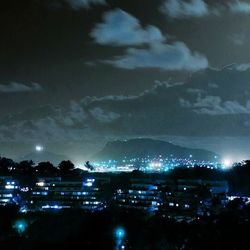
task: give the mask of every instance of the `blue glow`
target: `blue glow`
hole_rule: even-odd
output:
[[[188,157],[179,158],[175,156],[171,155],[164,158],[160,155],[159,157],[154,157],[134,158],[118,161],[108,161],[94,162],[96,172],[120,172],[118,171],[126,172],[130,172],[136,169],[136,165],[140,165],[139,170],[147,172],[159,172],[172,170],[176,167],[180,166],[190,168],[196,165],[200,165],[198,166],[208,168],[214,168],[223,169],[223,164],[218,162],[217,156],[210,160],[197,160],[194,155],[190,154],[186,156]]]
[[[52,205],[46,205],[41,207],[43,208],[41,209],[60,209],[68,207],[66,206]]]
[[[88,182],[83,184],[86,186],[91,187],[93,185],[92,182]]]
[[[27,228],[28,225],[27,225],[26,221],[21,219],[22,220],[17,220],[15,223],[13,227],[14,227],[16,231],[20,234],[24,233]]]
[[[19,213],[26,213],[28,211],[26,207],[21,207],[19,211],[21,212]]]
[[[121,227],[119,227],[115,229],[115,234],[116,238],[121,239],[123,239],[124,238],[126,234],[125,230]]]

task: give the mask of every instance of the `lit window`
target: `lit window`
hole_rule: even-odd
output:
[[[5,189],[14,189],[15,187],[15,186],[7,184],[6,186],[5,184]]]
[[[46,184],[44,182],[39,182],[35,184],[38,186],[42,187]]]

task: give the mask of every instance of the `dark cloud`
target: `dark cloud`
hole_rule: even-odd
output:
[[[95,118],[93,119],[95,119],[100,122],[107,123],[111,123],[119,118],[121,116],[117,113],[113,112],[108,112],[98,107],[96,107],[90,110],[91,115]]]
[[[207,70],[195,73],[190,78],[183,82],[157,82],[154,87],[137,95],[125,96],[117,96],[113,95],[101,97],[86,97],[78,102],[74,101],[65,109],[49,106],[45,108],[30,110],[25,114],[15,116],[1,121],[1,139],[4,140],[4,135],[9,134],[8,131],[12,131],[12,139],[19,140],[28,135],[28,139],[37,138],[46,138],[50,141],[57,140],[81,140],[90,133],[103,133],[107,135],[112,135],[116,134],[123,135],[173,135],[177,134],[189,136],[192,135],[209,136],[240,135],[248,133],[248,128],[243,124],[248,124],[250,117],[250,89],[248,81],[250,74],[250,70],[240,71],[229,68],[225,68],[221,70]],[[38,113],[37,117],[32,113]]]
[[[241,32],[241,33],[230,34],[228,37],[229,37],[229,38],[235,45],[240,46],[244,45],[244,44],[246,41],[246,34],[245,34]]]
[[[27,84],[15,82],[11,82],[8,84],[0,84],[0,92],[8,93],[25,92],[41,91],[42,89],[41,85],[37,83],[33,83]]]
[[[249,69],[250,69],[250,63],[246,63],[244,64],[240,64],[236,65],[236,69],[239,71],[245,71]]]
[[[24,141],[31,144],[41,142],[47,145],[55,145],[65,154],[70,151],[75,155],[81,155],[81,151],[89,154],[99,149],[107,141],[117,138],[148,137],[173,141],[188,146],[192,146],[191,142],[195,141],[195,146],[199,146],[198,140],[193,138],[201,138],[223,138],[229,136],[237,138],[249,135],[250,113],[250,89],[249,84],[250,70],[240,71],[229,66],[220,70],[209,69],[195,73],[184,81],[180,82],[171,81],[163,82],[158,80],[152,88],[135,95],[111,95],[100,97],[90,96],[78,101],[72,101],[66,108],[49,106],[31,109],[24,112],[1,119],[0,134],[0,139],[2,143],[12,142],[18,145]],[[208,147],[204,146],[205,142],[201,143],[200,147],[211,149],[212,142],[208,140]]]
[[[73,9],[77,10],[83,8],[88,8],[92,5],[98,5],[98,4],[102,5],[106,4],[106,0],[62,0],[64,1],[70,5]]]
[[[191,109],[195,112],[199,114],[218,115],[240,114],[250,114],[250,100],[246,102],[246,104],[245,105],[241,105],[238,101],[233,100],[231,101],[227,101],[223,102],[219,96],[212,96],[206,95],[208,96],[201,97],[199,92],[199,94],[195,102],[193,103],[183,99],[179,99],[182,106],[183,107]]]
[[[249,69],[250,69],[250,63],[234,63],[227,65],[222,68],[226,68],[227,70],[238,71],[243,71],[241,72],[246,71]]]
[[[229,2],[229,4],[228,4],[231,11],[237,13],[249,14],[250,12],[250,2],[246,1],[236,0]]]

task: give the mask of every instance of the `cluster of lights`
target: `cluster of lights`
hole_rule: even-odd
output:
[[[15,189],[15,182],[13,181],[9,182],[11,181],[8,181],[5,186],[5,189]]]
[[[95,179],[87,179],[86,182],[83,183],[83,185],[89,187],[93,186],[93,184],[95,181]]]
[[[153,168],[157,168],[162,167],[162,163],[160,162],[152,162],[148,165]]]
[[[46,205],[41,207],[43,208],[41,209],[59,209],[66,208],[70,208],[70,206],[66,206],[52,205]]]
[[[197,160],[194,155],[190,154],[185,158],[178,158],[171,154],[169,157],[163,157],[160,155],[154,158],[149,156],[142,158],[129,158],[125,157],[121,161],[114,160],[110,160],[92,163],[96,172],[117,172],[121,171],[126,172],[130,172],[134,170],[134,169],[138,169],[142,171],[149,172],[159,171],[161,172],[168,171],[176,167],[181,166],[189,168],[196,166],[204,167],[212,169],[216,169],[223,168],[223,163],[224,162],[220,163],[216,154],[211,161]]]
[[[42,181],[41,182],[37,182],[36,185],[40,187],[42,187],[46,184]]]

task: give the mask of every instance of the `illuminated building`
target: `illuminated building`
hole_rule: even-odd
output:
[[[178,210],[178,213],[193,215],[196,214],[204,215],[207,214],[207,211],[211,211],[212,205],[212,199],[215,197],[219,198],[222,207],[223,206],[229,189],[228,182],[224,181],[218,181],[195,179],[178,179],[176,189],[173,196],[169,199],[166,199],[166,203],[169,208],[173,209]]]
[[[0,177],[0,205],[3,205],[17,203],[18,197],[18,191],[19,187],[16,182],[12,177]]]
[[[169,180],[151,179],[131,179],[131,184],[129,188],[125,189],[118,189],[116,195],[116,202],[119,207],[127,209],[137,209],[151,212],[155,211],[159,211],[164,213],[177,215],[182,214],[191,215],[195,215],[199,209],[204,209],[211,206],[211,199],[214,197],[218,197],[223,200],[228,192],[228,183],[225,181],[215,181],[195,179],[193,180],[184,180],[180,179],[175,182]]]
[[[210,180],[194,179],[192,180],[188,179],[189,180],[184,179],[179,179],[177,185],[178,191],[186,190],[190,190],[198,187],[199,186],[204,185],[208,187],[212,195],[222,194],[227,194],[229,190],[229,186],[227,181]]]
[[[131,179],[131,186],[127,189],[123,189],[125,190],[118,189],[116,195],[116,201],[118,206],[122,208],[129,209],[137,209],[146,211],[151,212],[157,211],[162,202],[161,195],[161,183],[165,183],[165,181],[155,181],[153,182],[150,180]]]
[[[91,210],[96,210],[104,208],[104,203],[101,199],[101,187],[104,182],[108,182],[109,179],[104,180],[91,178],[86,178],[83,182],[77,181],[62,181],[58,179],[48,179],[39,179],[32,191],[29,203],[29,208],[37,210],[57,209],[70,208],[77,208]]]

